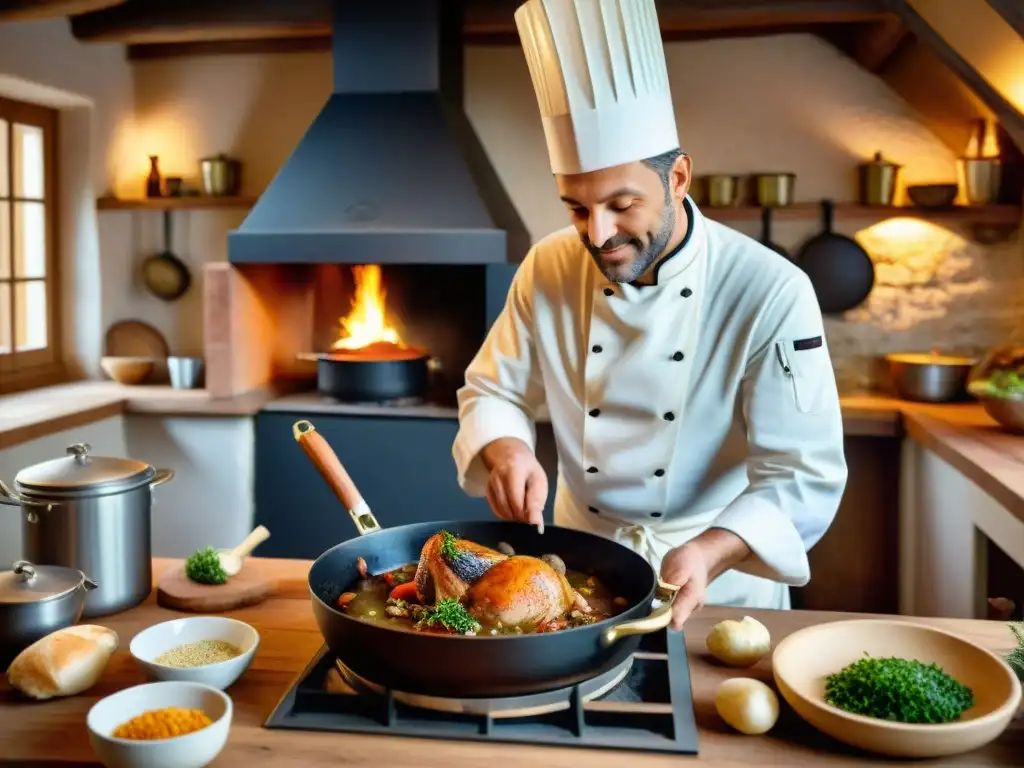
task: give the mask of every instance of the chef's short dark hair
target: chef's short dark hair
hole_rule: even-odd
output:
[[[679,147],[641,161],[658,174],[666,191],[666,196],[670,196],[670,191],[668,187],[669,175],[677,158],[684,154],[685,153]]]

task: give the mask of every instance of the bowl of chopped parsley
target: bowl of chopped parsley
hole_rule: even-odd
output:
[[[836,740],[865,751],[897,757],[932,758],[968,752],[989,743],[1004,731],[1021,702],[1022,684],[1006,660],[956,634],[911,621],[878,619],[841,621],[808,627],[789,635],[778,644],[772,658],[773,673],[780,695],[805,722]]]

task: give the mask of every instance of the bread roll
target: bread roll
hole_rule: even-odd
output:
[[[77,625],[58,630],[40,639],[19,653],[6,672],[9,683],[24,694],[38,700],[48,699],[57,696],[72,696],[87,690],[97,682],[119,644],[118,634],[110,629],[95,625]]]

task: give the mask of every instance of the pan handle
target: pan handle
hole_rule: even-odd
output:
[[[658,578],[658,597],[663,600],[662,604],[647,616],[639,619],[621,622],[613,625],[604,630],[601,637],[603,645],[609,646],[626,636],[651,633],[665,629],[670,624],[674,600],[681,587],[667,583]]]
[[[382,530],[351,478],[341,463],[335,452],[324,438],[308,420],[299,420],[293,426],[293,436],[325,480],[331,489],[347,510],[360,536]]]
[[[822,218],[823,232],[827,234],[832,233],[834,222],[834,201],[831,199],[823,199],[821,204],[822,206]]]

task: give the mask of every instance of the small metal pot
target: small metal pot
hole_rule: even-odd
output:
[[[241,182],[241,166],[239,161],[222,154],[202,159],[200,165],[202,184],[205,194],[212,196],[233,196],[239,194]]]
[[[23,530],[25,557],[32,562],[52,564],[80,570],[97,578],[100,585],[86,597],[81,616],[89,618],[111,614],[134,606],[146,599],[152,589],[151,534],[152,488],[173,479],[175,471],[168,469],[157,470],[145,463],[123,458],[91,456],[88,444],[75,444],[68,448],[66,457],[50,460],[23,470],[16,475],[14,492],[0,482],[0,503],[19,506],[24,509]]]
[[[739,188],[741,179],[736,175],[722,174],[713,174],[703,177],[703,181],[705,188],[705,199],[707,207],[725,207],[737,205],[740,200]]]
[[[796,175],[790,172],[754,173],[753,178],[755,190],[755,203],[762,207],[784,207],[792,204],[794,200],[794,194]]]
[[[88,592],[96,590],[98,585],[79,570],[53,565],[36,565],[20,559],[13,564],[13,570],[0,572],[0,654],[11,657],[41,638],[57,630],[76,624],[81,617]]]
[[[949,402],[965,398],[967,380],[972,367],[976,361],[972,358],[941,355],[937,353],[910,353],[898,354],[894,353],[885,356],[893,383],[898,395],[903,399],[924,402]]]
[[[901,165],[885,160],[881,152],[876,152],[871,161],[863,163],[858,167],[860,186],[860,204],[867,206],[889,206],[893,205]]]

